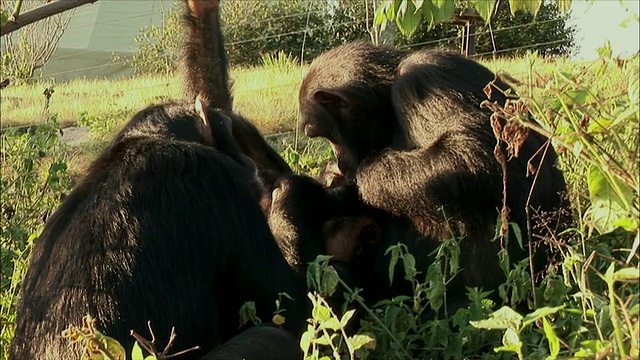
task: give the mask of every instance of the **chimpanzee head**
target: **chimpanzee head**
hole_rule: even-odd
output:
[[[337,47],[317,57],[312,63],[309,70],[302,83],[299,95],[300,112],[302,117],[302,128],[308,137],[325,137],[333,144],[340,170],[348,177],[352,176],[358,164],[369,155],[391,145],[396,121],[391,100],[391,87],[397,67],[404,54],[394,50],[377,47],[365,42],[356,42]]]
[[[225,115],[207,106],[200,98],[196,98],[195,102],[191,103],[170,101],[162,104],[152,105],[134,115],[124,128],[114,137],[113,144],[118,143],[127,138],[156,136],[162,138],[198,143],[208,146],[215,146],[217,140],[229,137],[231,129],[231,119]]]

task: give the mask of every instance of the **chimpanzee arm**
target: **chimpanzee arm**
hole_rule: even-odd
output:
[[[224,38],[221,32],[219,0],[186,0],[187,6],[187,12],[184,16],[184,20],[186,31],[184,40],[182,65],[184,74],[187,99],[193,99],[197,96],[201,96],[211,107],[230,113],[232,108],[232,99],[228,82],[227,60],[224,48]]]
[[[233,135],[244,154],[253,160],[256,165],[260,177],[268,188],[272,189],[277,179],[283,175],[288,174],[292,174],[292,170],[286,162],[266,141],[253,124],[246,119],[236,114],[232,115],[232,129]]]
[[[186,93],[189,98],[202,97],[209,107],[222,110],[233,120],[232,129],[233,135],[245,155],[252,159],[258,170],[259,176],[270,190],[280,175],[292,173],[291,169],[273,148],[269,145],[251,122],[239,115],[232,113],[232,97],[229,86],[227,59],[224,47],[224,37],[221,29],[219,0],[186,0],[187,6],[187,13],[184,20],[186,29],[182,64],[185,78]]]
[[[412,219],[419,229],[433,233],[432,224],[444,224],[443,215],[468,224],[486,221],[487,217],[494,219],[501,204],[502,184],[502,173],[501,168],[493,153],[496,142],[489,120],[490,114],[479,105],[487,96],[482,90],[493,78],[493,74],[486,69],[457,55],[424,51],[412,55],[404,59],[399,66],[392,88],[392,102],[403,137],[407,139],[407,143],[395,150],[385,150],[361,163],[356,178],[363,200],[375,207]],[[500,92],[496,91],[496,102],[504,99]]]
[[[442,224],[444,209],[446,216],[471,221],[483,219],[489,214],[495,217],[495,210],[499,208],[502,189],[500,168],[492,153],[483,151],[484,144],[472,135],[463,130],[446,132],[429,147],[406,151],[387,150],[379,155],[364,161],[359,167],[356,178],[362,199],[368,204],[396,215],[410,218],[419,229],[424,231],[434,224]]]

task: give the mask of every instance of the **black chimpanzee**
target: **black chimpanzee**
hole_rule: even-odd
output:
[[[280,178],[274,186],[271,206],[267,215],[271,230],[289,264],[300,273],[304,274],[306,264],[314,259],[320,254],[328,253],[334,255],[335,260],[346,263],[350,262],[358,251],[367,244],[374,244],[380,242],[379,212],[359,201],[356,187],[325,188],[319,182],[307,176],[295,175],[287,175]]]
[[[261,324],[252,327],[244,331],[227,342],[221,345],[210,353],[204,356],[201,360],[226,360],[230,359],[261,360],[291,360],[302,359],[303,355],[297,338],[287,330],[277,327],[272,324]]]
[[[224,47],[224,39],[220,26],[220,5],[218,0],[201,1],[186,0],[188,13],[185,17],[186,34],[185,38],[183,70],[186,79],[188,96],[202,96],[216,106],[225,111],[233,120],[233,135],[245,154],[255,162],[266,189],[262,202],[263,208],[275,237],[289,263],[300,273],[304,273],[306,263],[325,251],[325,241],[334,248],[340,248],[345,238],[355,237],[362,239],[355,242],[368,242],[367,237],[377,225],[366,212],[355,192],[349,197],[346,192],[334,191],[326,192],[324,188],[314,180],[304,176],[294,175],[287,164],[266,142],[257,130],[248,120],[233,112],[231,108],[232,98],[229,86],[227,63]],[[325,224],[330,232],[325,231],[327,237],[322,237]]]
[[[495,289],[505,279],[497,258],[502,241],[494,241],[496,222],[502,208],[504,187],[510,221],[517,223],[525,239],[533,238],[532,246],[546,233],[529,225],[530,214],[555,211],[568,205],[561,194],[566,190],[562,173],[554,167],[556,155],[543,135],[530,131],[520,146],[519,153],[506,161],[506,175],[493,153],[497,143],[490,119],[491,111],[480,107],[484,99],[504,105],[509,87],[482,65],[457,54],[428,50],[410,54],[361,42],[344,44],[319,56],[313,62],[301,85],[299,98],[303,129],[309,137],[325,136],[334,146],[340,171],[346,179],[355,182],[363,201],[394,216],[384,227],[383,241],[377,246],[370,246],[352,265],[360,274],[366,297],[378,298],[411,291],[408,282],[401,283],[401,276],[394,280],[395,290],[385,287],[388,261],[383,254],[388,245],[403,241],[416,257],[418,269],[424,273],[433,260],[429,255],[438,245],[440,240],[462,235],[460,264],[464,269],[448,287],[448,299],[464,299],[465,286]],[[526,257],[529,249],[519,247],[514,236],[509,236],[508,247],[512,262]],[[544,267],[544,252],[535,250],[535,272]],[[488,99],[484,88],[493,81],[494,85]],[[553,229],[557,222],[547,224]]]
[[[35,244],[18,305],[15,337],[10,349],[10,359],[80,359],[79,350],[69,346],[59,335],[70,324],[79,323],[85,314],[94,315],[100,331],[120,341],[128,351],[132,346],[131,330],[142,331],[150,319],[160,345],[166,342],[172,326],[178,334],[173,350],[180,350],[197,345],[202,347],[201,351],[188,353],[184,359],[197,358],[238,333],[238,309],[245,301],[254,300],[260,317],[267,320],[274,311],[279,292],[286,292],[300,300],[298,279],[284,259],[270,232],[265,218],[255,197],[255,166],[244,157],[231,135],[229,118],[208,108],[197,99],[196,106],[173,102],[151,106],[137,113],[89,168],[84,178],[50,218]],[[296,334],[305,324],[300,302],[287,304],[287,327]]]

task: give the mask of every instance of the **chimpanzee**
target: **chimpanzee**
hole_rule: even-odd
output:
[[[505,279],[497,256],[503,241],[493,241],[498,217],[503,206],[503,187],[511,222],[517,223],[525,239],[533,238],[533,247],[545,233],[529,226],[530,214],[555,211],[569,206],[562,195],[566,188],[563,176],[554,166],[556,155],[545,137],[530,130],[520,145],[519,153],[507,160],[505,172],[494,154],[497,142],[490,119],[491,111],[480,106],[484,99],[504,105],[510,88],[483,66],[460,55],[447,52],[424,50],[412,54],[355,41],[324,52],[313,61],[301,85],[299,101],[303,129],[309,137],[325,137],[331,141],[337,155],[338,166],[345,179],[356,183],[361,197],[367,204],[389,213],[393,217],[383,228],[383,241],[378,245],[368,247],[353,265],[365,287],[365,296],[386,297],[411,290],[408,283],[399,283],[401,276],[394,280],[394,289],[385,287],[388,261],[383,254],[388,245],[403,242],[416,257],[418,270],[424,273],[433,260],[429,255],[438,245],[440,240],[460,237],[460,264],[464,269],[448,287],[448,299],[464,299],[465,286],[495,289]],[[527,257],[528,249],[521,249],[512,233],[507,240],[511,262]],[[544,251],[536,251],[535,272],[544,267]],[[484,88],[493,81],[489,99]],[[506,146],[501,142],[499,149],[504,152]]]
[[[183,358],[198,358],[238,332],[238,309],[245,301],[254,300],[260,318],[269,319],[280,291],[301,300],[298,279],[286,262],[272,236],[255,196],[255,167],[243,155],[231,135],[229,118],[209,108],[198,99],[195,106],[174,102],[151,106],[136,114],[106,149],[90,166],[84,178],[50,218],[35,244],[18,305],[15,337],[10,349],[10,359],[80,359],[79,350],[69,346],[59,335],[69,324],[78,323],[88,313],[97,319],[97,328],[105,334],[119,340],[128,352],[132,346],[131,330],[142,331],[150,319],[160,344],[165,344],[173,326],[178,335],[173,347],[176,351],[199,345],[202,351],[188,353]],[[285,303],[288,329],[296,333],[302,330],[304,318],[301,302]]]
[[[380,241],[380,225],[377,211],[358,200],[356,187],[325,188],[319,182],[307,176],[289,175],[279,178],[273,191],[271,206],[267,215],[270,227],[289,264],[299,272],[304,273],[305,265],[321,254],[330,253],[338,261],[348,263],[363,246],[370,243],[374,244]]]
[[[218,347],[213,351],[204,356],[201,360],[221,360],[234,359],[257,360],[291,360],[302,359],[303,355],[298,340],[293,334],[286,330],[275,326],[269,323],[253,326]]]
[[[202,96],[223,110],[233,119],[233,134],[245,154],[254,161],[266,190],[261,202],[273,233],[290,265],[300,273],[304,273],[305,265],[319,254],[325,253],[325,241],[335,249],[341,248],[346,239],[354,237],[354,242],[368,242],[367,236],[375,237],[373,229],[379,226],[362,207],[356,210],[357,205],[362,203],[357,196],[346,196],[337,191],[328,192],[313,179],[293,174],[286,162],[271,148],[253,125],[247,120],[231,110],[232,97],[229,85],[226,55],[224,49],[224,39],[220,26],[220,5],[218,0],[200,1],[186,0],[188,12],[185,17],[186,34],[182,66],[187,85],[188,96]],[[323,237],[323,228],[326,224],[329,231]]]

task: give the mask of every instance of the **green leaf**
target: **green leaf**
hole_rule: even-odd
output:
[[[612,57],[613,51],[611,46],[611,42],[607,39],[605,43],[602,47],[597,48],[597,52],[599,56],[599,58],[604,59],[611,59]]]
[[[331,337],[327,336],[329,335],[324,334],[324,335],[318,338],[312,340],[313,343],[320,345],[329,346],[331,343]]]
[[[534,322],[543,317],[557,313],[560,310],[564,308],[564,304],[563,306],[553,307],[544,307],[537,309],[533,312],[525,316],[523,320],[523,326],[526,326]]]
[[[440,17],[435,21],[440,22],[450,20],[454,14],[456,10],[456,6],[455,1],[451,0],[432,0],[433,6],[438,8],[441,10],[439,11]]]
[[[376,340],[372,336],[365,334],[358,334],[351,337],[347,339],[348,343],[352,346],[353,350],[357,350],[361,348],[364,348],[368,350],[374,350],[376,346]]]
[[[135,341],[133,347],[131,354],[131,356],[132,360],[144,360],[144,356],[142,350],[137,341]]]
[[[568,106],[577,106],[584,105],[589,97],[589,92],[584,89],[575,89],[573,90],[568,90],[564,91],[561,95],[561,101]]]
[[[495,352],[505,352],[503,351],[511,352],[515,352],[519,354],[521,351],[522,343],[517,332],[510,328],[504,332],[502,339],[503,346],[494,349]]]
[[[503,345],[507,347],[514,347],[518,349],[520,349],[522,344],[521,339],[520,341],[519,335],[514,329],[510,328],[508,328],[505,332],[502,339]]]
[[[620,227],[628,231],[634,231],[638,229],[639,225],[638,219],[633,217],[624,217],[616,220],[612,223],[613,228],[614,227]]]
[[[300,348],[305,352],[305,356],[311,344],[312,339],[314,338],[315,332],[312,328],[303,333],[300,339]]]
[[[631,108],[634,109],[636,113],[637,115],[638,110],[637,106],[640,102],[640,80],[637,76],[633,76],[629,79],[628,92],[628,97],[631,104],[635,104],[636,106]],[[638,118],[638,114],[637,116],[636,114],[636,119]]]
[[[558,338],[553,327],[549,322],[546,317],[543,317],[543,328],[544,332],[549,344],[550,352],[550,356],[546,359],[556,359],[559,353],[560,349],[560,343]]]
[[[636,268],[625,268],[615,272],[612,277],[614,281],[625,281],[638,280],[640,277],[639,270]]]
[[[523,244],[522,234],[518,224],[514,222],[510,222],[509,224],[511,227],[518,243],[520,248],[520,249],[524,249]]]
[[[411,0],[413,4],[416,9],[420,9],[423,5],[424,4],[424,0]]]
[[[324,321],[320,322],[319,329],[330,329],[336,331],[340,329],[340,322],[336,319],[332,317]]]
[[[415,260],[414,256],[410,254],[406,254],[402,259],[405,273],[405,279],[410,281],[414,279],[416,275]]]
[[[518,313],[506,306],[505,306],[492,313],[488,319],[477,321],[470,321],[469,323],[473,326],[477,328],[488,329],[519,329],[521,325],[523,317]]]
[[[494,12],[497,1],[493,0],[477,0],[473,3],[476,10],[481,17],[487,22],[489,21]]]
[[[346,324],[347,326],[349,320],[351,319],[355,312],[355,308],[344,313],[340,321],[341,328],[342,327],[346,327]]]
[[[442,273],[441,264],[439,261],[436,261],[430,265],[427,271],[426,280],[428,284],[425,293],[426,298],[428,301],[431,308],[437,311],[444,303],[444,295],[446,291],[446,286],[444,277]]]
[[[509,0],[510,8],[513,16],[517,11],[522,10],[530,13],[535,16],[538,12],[542,3],[542,0]]]
[[[328,319],[331,317],[330,310],[326,307],[322,305],[316,304],[318,305],[315,305],[312,311],[312,317],[320,322]]]
[[[414,5],[409,1],[403,1],[400,6],[400,10],[396,19],[396,24],[398,25],[398,29],[407,37],[411,37],[419,25],[422,20],[423,14],[422,12],[418,12]]]
[[[323,272],[320,292],[323,294],[330,296],[334,294],[339,283],[339,276],[337,272],[333,266],[329,266],[325,268]]]
[[[113,360],[126,360],[126,353],[124,347],[116,340],[108,336],[102,336],[104,337],[100,340],[103,344],[106,350],[113,356]]]
[[[391,257],[389,267],[389,284],[392,285],[395,271],[395,267],[398,261],[400,252],[400,247],[397,245],[391,247],[386,250],[385,255],[387,255],[390,251],[391,253]]]
[[[593,340],[587,340],[580,343],[583,349],[587,350],[593,354],[597,354],[599,353],[604,349],[610,346],[611,342],[607,341]]]
[[[239,315],[243,325],[244,324],[250,321],[256,324],[261,323],[261,319],[257,316],[257,311],[255,306],[255,302],[248,301],[243,304],[239,310]]]
[[[494,351],[497,352],[516,352],[516,354],[519,350],[519,347],[515,345],[512,345],[508,346],[503,346],[494,348]]]
[[[544,293],[543,294],[545,301],[549,302],[552,301],[559,301],[565,297],[569,291],[569,287],[565,285],[563,279],[558,277],[548,277],[545,281]]]
[[[0,9],[0,26],[4,26],[8,21],[9,15],[7,11],[3,9]]]
[[[396,19],[404,17],[409,7],[409,1],[407,0],[401,0],[398,7],[397,8],[397,14]]]
[[[616,227],[616,222],[629,217],[625,204],[633,202],[633,189],[629,186],[614,176],[607,176],[599,167],[591,165],[587,179],[591,206],[587,211],[586,215],[590,217],[595,228],[602,234],[613,231]]]

